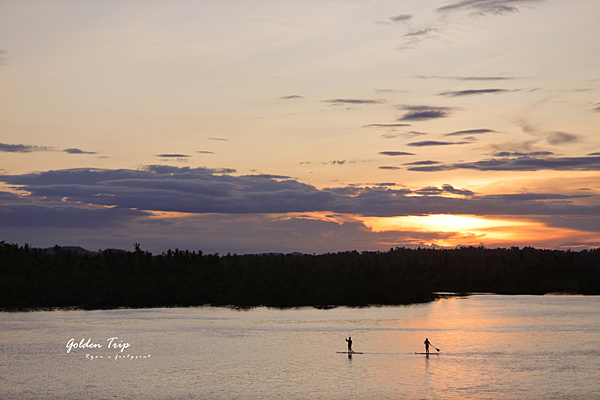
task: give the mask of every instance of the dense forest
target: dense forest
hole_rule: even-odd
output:
[[[361,252],[353,251],[316,255],[291,254],[233,255],[204,254],[200,251],[169,250],[157,256],[141,250],[139,244],[135,244],[136,251],[107,250],[96,253],[78,252],[68,248],[39,249],[0,242],[0,310],[31,310],[57,307],[91,309],[130,307],[192,306],[203,305],[246,307],[260,306],[281,307],[312,306],[316,307],[386,305],[408,304],[433,300],[442,292],[487,292],[507,294],[542,294],[556,292],[600,295],[600,249],[579,252],[516,247],[492,249],[481,247],[462,247],[454,249],[397,248],[384,252]]]

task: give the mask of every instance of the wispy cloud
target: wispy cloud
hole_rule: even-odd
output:
[[[0,152],[15,153],[21,153],[44,152],[63,152],[69,154],[97,154],[97,152],[90,151],[86,151],[76,148],[70,148],[62,150],[59,150],[53,147],[47,146],[30,145],[18,144],[8,144],[0,143]]]
[[[382,166],[378,167],[379,169],[386,170],[398,170],[402,169],[402,168],[394,166]]]
[[[429,133],[414,131],[407,131],[409,132],[395,133],[387,133],[382,135],[383,138],[387,139],[391,139],[399,137],[410,138],[426,135]]]
[[[416,78],[425,79],[445,79],[463,81],[499,81],[519,79],[521,78],[513,77],[487,76],[425,76],[421,75]]]
[[[408,143],[407,146],[417,147],[436,146],[443,146],[456,145],[468,144],[472,143],[467,141],[457,142],[451,142],[431,141],[418,141],[420,142],[416,142]]]
[[[323,100],[323,102],[330,103],[334,105],[341,105],[350,104],[354,105],[359,104],[365,104],[369,105],[374,104],[382,104],[386,103],[386,101],[382,99],[377,100],[371,99],[345,99],[337,98],[339,99]]]
[[[424,161],[419,161],[408,163],[402,164],[405,165],[431,165],[440,164],[440,162],[436,161],[426,160]]]
[[[501,93],[512,92],[516,90],[498,89],[471,89],[469,90],[447,91],[438,93],[438,95],[443,96],[456,97],[465,96],[469,96],[485,94],[496,94]]]
[[[446,111],[438,110],[430,110],[428,111],[412,111],[407,113],[402,117],[398,120],[409,121],[419,121],[433,119],[443,118],[448,117],[450,113]]]
[[[402,116],[398,121],[420,121],[432,119],[444,118],[449,116],[451,112],[454,108],[446,107],[422,106],[398,106],[399,109],[409,111]]]
[[[312,164],[323,165],[339,165],[352,164],[356,164],[366,162],[370,162],[374,160],[366,160],[352,159],[350,160],[332,160],[317,162],[309,161],[305,161],[298,163],[301,165],[308,165]]]
[[[432,196],[430,195],[441,195],[447,193],[458,195],[467,196],[474,196],[475,193],[470,190],[466,189],[456,189],[451,185],[445,184],[440,188],[431,186],[420,189],[414,191],[415,194]]]
[[[496,132],[496,131],[489,129],[473,129],[469,130],[465,130],[457,131],[443,135],[446,136],[461,136],[479,134],[492,133]]]
[[[364,125],[363,128],[395,128],[411,126],[410,124],[399,123],[389,124],[375,124],[377,123],[373,124]]]
[[[401,41],[397,48],[400,50],[405,50],[413,48],[417,46],[425,41],[430,40],[441,36],[438,34],[439,30],[435,27],[430,25],[419,29],[412,30],[405,34],[401,36]]]
[[[407,91],[406,90],[390,89],[375,89],[375,92],[378,93],[407,93]]]
[[[544,0],[463,0],[441,7],[436,10],[439,12],[466,11],[471,13],[473,16],[490,14],[495,15],[500,15],[518,12],[520,6],[532,6],[543,1]]]
[[[501,152],[496,152],[492,153],[492,156],[497,157],[541,157],[550,156],[554,154],[553,152],[547,151],[524,152],[508,152],[505,151]]]
[[[25,153],[45,151],[55,151],[54,147],[42,146],[31,145],[17,144],[8,144],[0,143],[0,152],[21,153]]]
[[[196,153],[205,154],[215,154],[214,152],[210,151],[196,151]]]
[[[390,156],[401,156],[412,155],[416,155],[413,153],[398,151],[382,151],[384,152],[379,152],[378,154]]]
[[[287,95],[289,96],[285,96],[279,97],[279,100],[283,100],[300,99],[305,97],[298,95]]]
[[[413,18],[413,16],[409,14],[400,14],[402,15],[398,15],[391,17],[389,17],[389,20],[396,23],[404,22],[409,20]]]
[[[163,153],[165,154],[160,154],[156,155],[157,157],[166,158],[185,158],[192,157],[189,155],[174,153]]]
[[[221,141],[227,141],[230,139],[224,138],[214,138],[210,137],[212,138],[208,138],[208,140]]]
[[[563,132],[553,132],[548,135],[546,139],[550,144],[554,145],[558,145],[572,142],[576,142],[579,141],[579,136],[574,134],[571,134]]]
[[[63,151],[69,154],[97,154],[97,152],[89,151],[84,151],[80,149],[76,148],[70,148],[63,150]]]
[[[438,32],[438,29],[430,27],[429,27],[421,29],[412,31],[411,31],[403,35],[403,37],[425,36]]]

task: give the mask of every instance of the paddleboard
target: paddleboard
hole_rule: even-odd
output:
[[[341,354],[364,354],[361,352],[338,352],[340,351],[336,352],[336,353]]]
[[[418,353],[416,352],[415,354],[425,355],[429,354],[430,355],[439,355],[439,353],[432,353],[434,352],[426,353]]]

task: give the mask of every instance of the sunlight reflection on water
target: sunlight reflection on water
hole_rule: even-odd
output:
[[[549,399],[600,399],[600,351],[596,348],[600,338],[600,297],[501,296],[483,295],[466,298],[446,299],[427,304],[399,307],[339,308],[327,310],[303,309],[279,310],[262,308],[244,311],[219,308],[198,308],[92,311],[65,311],[0,314],[2,332],[0,339],[0,397],[4,399],[104,399],[108,398],[233,399],[289,398],[294,399],[398,398],[413,399]],[[114,359],[117,350],[97,349],[74,349],[67,355],[65,344],[70,338],[92,340],[102,344],[112,336],[132,345],[123,354],[133,356],[152,355],[145,359]],[[438,355],[425,356],[413,354],[423,351],[425,336],[442,352]],[[334,352],[345,351],[347,336],[353,336],[354,350],[364,352],[350,357]],[[86,360],[86,354],[103,355],[103,359]]]

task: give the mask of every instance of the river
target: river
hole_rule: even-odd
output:
[[[0,313],[0,399],[11,399],[411,399],[600,399],[600,297],[472,295],[438,300],[430,303],[409,306],[318,309],[306,308],[285,310],[261,308],[242,310],[209,307]],[[427,356],[414,353],[423,352],[425,337],[441,352]],[[354,350],[363,354],[346,355],[335,352],[347,350],[345,339],[352,336]]]

